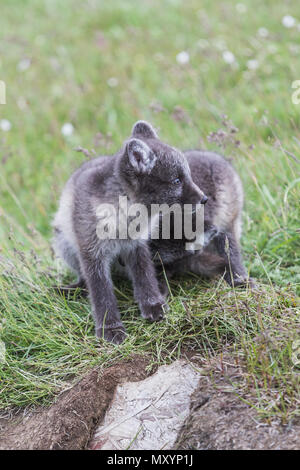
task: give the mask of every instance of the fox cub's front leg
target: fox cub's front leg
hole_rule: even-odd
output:
[[[138,303],[143,317],[151,321],[160,321],[163,317],[166,306],[164,297],[160,292],[155,269],[151,257],[150,250],[146,244],[139,244],[135,250],[126,259],[126,266],[133,283],[134,292],[134,296]]]
[[[93,315],[95,320],[95,324],[96,336],[112,342],[116,344],[122,343],[126,336],[125,329],[121,320],[116,298],[114,292],[110,269],[110,260],[104,257],[100,260],[96,260],[84,253],[81,257],[81,263],[89,293],[92,306]]]
[[[81,255],[81,264],[88,289],[92,305],[92,309],[95,320],[96,330],[96,336],[112,342],[119,345],[125,339],[126,335],[125,329],[121,320],[113,287],[113,283],[111,278],[110,259],[104,255],[95,260],[86,253]],[[158,283],[155,270],[147,244],[142,244],[132,249],[124,259],[128,273],[133,283],[134,291],[134,295],[139,305],[142,316],[151,321],[160,321],[163,317],[165,306],[165,301],[159,290]]]

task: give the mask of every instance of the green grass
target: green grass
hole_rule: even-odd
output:
[[[300,24],[300,4],[269,1],[243,1],[247,13],[239,13],[234,2],[118,0],[111,2],[72,0],[59,1],[15,0],[8,2],[0,1],[0,79],[7,83],[7,105],[0,105],[0,119],[9,119],[13,128],[8,132],[0,131],[0,353],[0,409],[50,402],[53,396],[94,365],[105,366],[136,353],[147,354],[153,363],[169,362],[189,348],[206,358],[225,349],[243,364],[246,386],[253,391],[252,403],[266,418],[277,414],[285,422],[299,412],[299,369],[295,364],[295,341],[299,339],[300,243],[299,209],[300,189],[300,106],[292,103],[292,81],[300,79],[299,52],[299,29],[285,28],[281,22],[284,15],[291,14]],[[201,147],[220,151],[233,161],[243,180],[246,198],[242,244],[247,268],[260,283],[257,292],[232,291],[222,281],[204,282],[194,277],[173,281],[170,311],[164,324],[150,325],[140,318],[128,283],[118,284],[118,296],[129,339],[120,347],[96,341],[88,302],[77,299],[65,300],[52,294],[50,286],[61,277],[61,271],[50,252],[51,223],[62,187],[72,171],[86,158],[72,149],[81,146],[99,154],[112,153],[118,149],[137,119],[147,119],[159,128],[162,139],[181,148]],[[76,130],[68,139],[61,134],[61,126],[70,121]],[[190,62],[181,66],[175,59],[180,51],[189,52]],[[233,64],[226,64],[222,56],[224,50],[232,51],[236,60]],[[249,70],[248,60],[258,60],[258,69]],[[30,59],[29,68],[20,71],[25,59]],[[269,30],[265,38],[259,34],[260,27]],[[117,79],[117,87],[109,86],[111,76]],[[238,132],[231,132],[233,124]]]

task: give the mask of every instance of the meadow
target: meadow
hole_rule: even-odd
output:
[[[191,350],[205,363],[215,356],[228,355],[242,367],[244,380],[234,383],[237,395],[254,407],[263,419],[279,418],[284,424],[299,415],[300,317],[299,303],[300,281],[300,104],[293,103],[293,82],[300,79],[300,5],[297,1],[255,0],[232,1],[160,0],[115,0],[108,2],[97,0],[10,0],[0,0],[0,79],[6,83],[6,104],[0,104],[0,410],[3,415],[17,408],[51,403],[55,394],[66,388],[94,366],[105,367],[134,354],[147,355],[150,365],[167,363]],[[219,151],[229,159],[242,177],[245,193],[242,245],[247,270],[258,281],[256,290],[231,290],[222,279],[207,281],[191,275],[171,281],[170,310],[164,323],[150,324],[141,318],[129,284],[121,281],[116,287],[122,316],[129,338],[119,347],[96,339],[88,302],[77,297],[67,300],[53,293],[51,286],[59,281],[67,282],[72,277],[55,261],[51,247],[51,224],[62,188],[73,170],[92,155],[113,154],[130,134],[132,124],[139,119],[148,120],[157,128],[162,139],[182,149],[203,148]]]

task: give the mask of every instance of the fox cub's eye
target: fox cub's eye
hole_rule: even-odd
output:
[[[180,178],[177,178],[175,179],[171,182],[175,185],[177,185],[181,183],[181,182]]]

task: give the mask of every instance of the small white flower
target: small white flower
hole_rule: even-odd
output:
[[[10,121],[6,119],[2,119],[1,121],[0,119],[0,129],[5,132],[9,131],[11,130],[12,126]]]
[[[247,6],[241,3],[237,3],[239,4],[236,4],[236,9],[238,13],[246,13],[247,9]]]
[[[119,83],[117,78],[113,77],[109,78],[107,81],[107,85],[112,88],[116,87],[118,84]]]
[[[247,68],[250,70],[256,70],[258,68],[259,64],[259,62],[257,60],[253,59],[248,61],[247,62]]]
[[[61,131],[61,133],[66,137],[71,136],[73,134],[74,130],[74,126],[70,123],[66,123],[62,126]]]
[[[223,56],[223,60],[228,64],[233,64],[235,61],[235,57],[233,53],[227,50],[228,51],[224,51],[222,55]]]
[[[17,67],[19,71],[23,71],[27,70],[30,66],[31,64],[31,60],[28,58],[24,58],[20,60]]]
[[[269,32],[266,28],[262,27],[258,29],[258,35],[263,38],[266,38],[269,34]]]
[[[290,15],[285,15],[282,19],[282,24],[287,28],[291,28],[295,26],[296,22],[295,18]]]
[[[189,62],[190,58],[189,53],[185,51],[181,51],[183,52],[178,53],[176,57],[177,62],[180,64],[187,64]]]

